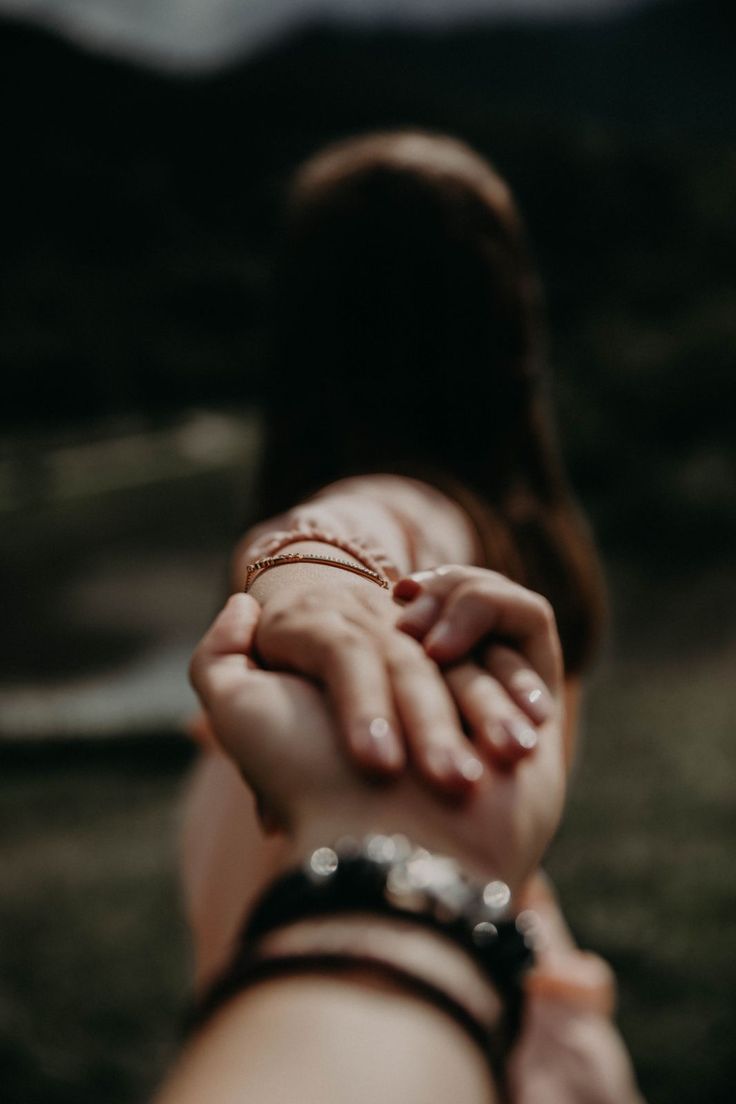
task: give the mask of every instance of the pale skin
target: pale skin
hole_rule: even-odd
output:
[[[291,851],[301,853],[329,834],[375,830],[400,831],[426,840],[428,846],[454,855],[480,877],[499,876],[518,889],[535,867],[559,820],[564,796],[565,772],[562,728],[563,708],[561,679],[549,689],[553,705],[549,718],[539,726],[539,742],[535,752],[510,771],[485,771],[464,801],[442,801],[414,772],[404,771],[388,786],[369,785],[358,776],[347,757],[336,752],[338,742],[331,710],[318,688],[301,677],[259,670],[248,657],[259,614],[258,604],[248,595],[234,595],[194,655],[191,675],[221,746],[262,799],[288,838]]]
[[[444,803],[408,772],[389,788],[367,786],[336,751],[334,724],[321,694],[303,679],[256,670],[247,658],[259,612],[254,600],[239,594],[231,600],[201,644],[192,662],[192,677],[220,742],[286,829],[290,862],[310,847],[345,831],[402,830],[435,850],[449,851],[480,877],[501,876],[517,887],[536,863],[557,823],[564,792],[560,684],[551,690],[551,716],[542,724],[538,753],[511,773],[486,772],[462,806]],[[195,1042],[159,1098],[159,1104],[184,1104],[196,1100],[350,1100],[422,1101],[450,1096],[469,1104],[497,1099],[483,1059],[461,1032],[436,1011],[411,997],[379,987],[304,978],[258,987],[230,1003]]]
[[[438,597],[456,589],[448,577],[406,579],[396,588],[406,607],[368,581],[334,568],[304,564],[275,569],[257,578],[251,592],[264,606],[256,645],[262,662],[304,674],[326,688],[339,728],[337,738],[355,767],[373,777],[398,775],[410,757],[412,770],[439,796],[469,797],[489,769],[506,768],[532,755],[548,700],[545,682],[525,652],[529,641],[519,640],[516,660],[500,645],[494,651],[507,685],[495,677],[492,652],[485,655],[490,671],[468,662],[446,667],[446,679],[417,638],[427,634],[436,618]],[[225,962],[230,944],[248,902],[271,875],[284,847],[280,836],[265,841],[253,808],[233,768],[218,755],[204,760],[193,782],[185,831],[184,886],[195,939],[197,980],[201,986]],[[233,561],[233,584],[239,589],[259,538],[275,529],[299,528],[305,521],[344,535],[362,537],[381,546],[402,571],[430,566],[430,557],[473,559],[477,552],[465,514],[442,496],[415,481],[382,476],[342,481],[310,502],[248,534],[239,546]],[[456,597],[475,590],[490,629],[498,590],[512,584],[479,569],[471,569]],[[564,683],[566,753],[570,757],[579,695],[577,682]],[[549,610],[544,600],[519,589],[508,592],[520,600],[551,639]],[[312,541],[288,546],[290,551],[335,555],[335,547]],[[370,740],[370,722],[377,717],[390,721]],[[407,526],[424,534],[407,545]],[[347,649],[338,646],[338,633],[352,641]],[[427,617],[426,599],[434,604],[435,614]],[[458,709],[466,720],[471,739],[465,734]]]
[[[257,578],[251,591],[264,607],[256,635],[257,652],[267,667],[296,671],[320,682],[327,690],[344,742],[357,764],[391,775],[403,769],[408,753],[421,777],[440,790],[465,793],[483,773],[483,764],[508,765],[532,752],[536,744],[535,724],[546,720],[553,707],[546,682],[560,679],[561,666],[552,610],[544,599],[485,569],[451,567],[405,579],[393,590],[396,598],[414,599],[403,613],[386,592],[349,573],[335,581],[335,570],[314,565],[288,565]],[[492,631],[499,637],[518,641],[520,652],[496,643],[486,648],[481,665],[470,657],[471,649]],[[297,545],[295,550],[325,551],[327,545]],[[377,733],[371,726],[376,717],[387,722]],[[469,725],[472,743],[463,732],[462,719]],[[442,679],[438,664],[448,667]]]
[[[238,707],[251,712],[251,730],[266,736],[248,769],[242,761],[243,716],[232,733],[219,713],[228,694],[203,695],[221,745],[239,764],[269,809],[269,818],[288,830],[265,844],[235,773],[221,757],[211,757],[199,778],[199,815],[189,819],[211,833],[208,841],[197,832],[193,844],[201,853],[187,882],[197,939],[200,983],[223,965],[249,899],[279,866],[328,832],[395,827],[457,856],[479,876],[501,874],[518,886],[538,860],[559,816],[564,780],[562,727],[567,687],[562,682],[559,647],[546,604],[518,590],[503,593],[504,582],[484,571],[406,580],[399,586],[405,607],[369,582],[329,567],[298,565],[264,574],[252,589],[264,608],[256,643],[260,661],[306,674],[310,680],[248,669]],[[442,1084],[468,1102],[491,1099],[487,1071],[466,1039],[450,1024],[438,1023],[434,1011],[402,995],[403,1023],[416,1026],[415,1038],[424,1039],[422,1061],[386,1066],[382,1097],[412,1100],[408,1071],[429,1070],[434,1087]],[[435,545],[410,558],[394,514],[352,485],[320,503],[322,525],[333,530],[343,519],[352,533],[364,523],[403,570],[427,565],[428,555],[472,557],[473,549],[462,513],[432,517]],[[478,624],[474,639],[455,651],[461,662],[442,673],[422,641],[438,618],[411,598],[430,598],[436,615],[453,593],[475,589],[487,609],[486,625]],[[471,663],[466,652],[492,628],[501,629],[496,605],[517,608],[517,624],[505,630],[517,646],[516,655],[498,646],[499,672]],[[310,709],[319,729],[323,760],[313,787],[307,786],[299,749],[304,749],[304,720]],[[377,1005],[374,991],[364,1012],[377,1046],[391,1054],[393,1017],[384,1013],[397,994]],[[249,1025],[260,1031],[257,991],[224,1013],[223,1039]],[[527,653],[534,633],[548,644],[549,691]],[[205,1083],[222,1073],[217,1048],[193,1052]],[[324,632],[325,611],[331,611],[332,629],[349,627],[351,661],[342,663],[331,632]],[[332,1000],[322,987],[302,978],[300,993],[327,1017]],[[349,1083],[333,1099],[355,1099],[354,1076],[364,1058],[351,1051],[352,1032],[340,1052],[351,1055]],[[377,742],[357,739],[366,730],[355,723],[378,717],[390,720],[390,731]],[[493,729],[499,718],[517,720],[516,731],[534,729],[536,740],[520,742],[510,728]],[[377,789],[361,783],[354,766],[375,777],[397,777],[393,785]],[[280,805],[268,782],[275,777],[292,793],[293,805]],[[236,581],[251,555],[252,538],[246,538],[234,562]],[[217,671],[244,672],[241,646]],[[289,549],[334,555],[333,546],[309,542]],[[265,1041],[278,1053],[282,1044],[292,1053],[288,1031],[280,1042],[267,1026]],[[196,1083],[188,1063],[186,1075],[175,1081],[177,1093]],[[295,995],[288,984],[283,991],[284,1013]],[[310,1061],[305,1053],[295,1055],[294,1072]],[[314,681],[326,687],[331,709],[315,689]],[[390,499],[395,487],[382,486],[382,499]],[[412,1083],[419,1100],[428,1098],[418,1083]],[[465,734],[458,709],[464,714],[471,739]],[[387,735],[395,746],[386,761]],[[283,1062],[274,1063],[280,1077],[284,1076]],[[471,771],[456,768],[471,759]],[[413,769],[401,770],[409,756]],[[277,990],[267,1000],[280,1002]],[[341,743],[348,755],[335,754]]]
[[[156,1104],[274,1104],[299,1100],[303,1104],[420,1104],[436,1100],[456,1100],[466,1104],[494,1104],[498,1100],[479,1051],[455,1024],[435,1009],[401,993],[338,980],[304,976],[260,986],[231,1001],[195,1041],[156,1098]]]
[[[407,777],[397,787],[366,787],[337,752],[334,722],[319,692],[298,678],[258,671],[247,658],[258,609],[246,596],[235,596],[198,648],[192,673],[222,744],[287,825],[286,852],[279,852],[278,864],[288,864],[330,833],[392,827],[410,832],[430,846],[449,849],[482,878],[502,858],[509,881],[523,880],[552,831],[561,804],[564,779],[559,692],[552,695],[558,722],[547,721],[540,734],[540,752],[511,772],[486,776],[466,803],[442,807],[424,786]],[[451,1020],[408,995],[362,977],[329,980],[303,977],[255,988],[230,1002],[188,1050],[158,1099],[158,1104],[191,1104],[202,1099],[218,1102],[302,1100],[307,1101],[417,1101],[452,1098],[464,1104],[496,1101],[496,1092],[479,1052]],[[527,1025],[511,1066],[512,1098],[520,1104],[578,1100],[591,1104],[641,1104],[626,1053],[606,1014],[611,1002],[611,975],[599,960],[577,954],[547,888],[536,879],[523,891],[524,906],[537,908],[549,933],[553,992],[559,991],[558,971],[569,974],[571,954],[575,987],[590,994],[571,1003],[538,996],[530,1003]],[[432,948],[433,966],[444,951]],[[448,960],[451,976],[459,966]],[[516,847],[528,850],[525,860]]]

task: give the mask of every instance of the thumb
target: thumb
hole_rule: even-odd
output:
[[[256,628],[261,608],[252,596],[237,592],[231,596],[201,640],[194,653],[189,668],[190,681],[196,693],[205,704],[211,688],[213,672],[224,665],[231,666],[233,656],[241,661],[236,666],[242,672],[242,659],[245,659],[245,666],[251,668],[256,666],[251,657]]]

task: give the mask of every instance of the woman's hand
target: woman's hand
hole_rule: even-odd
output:
[[[395,597],[409,602],[396,622],[398,627],[422,643],[428,656],[445,668],[446,681],[458,709],[473,736],[477,748],[493,762],[510,765],[532,752],[537,744],[537,728],[561,707],[563,673],[561,652],[552,609],[546,599],[489,570],[464,566],[446,566],[404,577],[394,588]]]
[[[255,639],[258,656],[266,668],[308,675],[326,689],[349,755],[358,766],[377,774],[399,774],[408,754],[421,776],[440,791],[466,796],[483,776],[483,761],[506,768],[534,751],[539,725],[561,707],[561,659],[554,618],[546,600],[493,572],[477,568],[451,567],[407,577],[395,586],[395,597],[415,600],[401,613],[388,594],[363,579],[323,567],[291,565],[258,578],[254,588],[264,608]],[[479,663],[471,653],[485,638],[487,645]]]
[[[483,765],[464,734],[453,698],[437,665],[418,642],[396,629],[397,607],[389,594],[364,579],[328,568],[305,568],[291,565],[257,579],[258,595],[263,607],[256,634],[256,649],[259,658],[267,669],[294,672],[308,676],[325,688],[350,757],[362,768],[384,775],[398,774],[405,765],[407,752],[425,780],[443,791],[466,795],[483,773]]]
[[[511,772],[486,772],[463,807],[439,802],[407,771],[391,787],[377,788],[360,779],[336,746],[335,724],[321,692],[302,678],[257,669],[249,658],[259,612],[257,603],[247,595],[234,595],[199,645],[191,665],[191,678],[222,747],[230,755],[273,818],[288,832],[298,852],[344,834],[374,831],[402,832],[433,849],[455,855],[472,873],[502,877],[513,889],[531,872],[544,852],[561,813],[565,778],[559,710],[541,725],[538,752]]]

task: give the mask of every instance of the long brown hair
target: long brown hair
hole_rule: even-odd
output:
[[[298,171],[291,187],[283,247],[275,282],[274,353],[267,407],[267,443],[262,480],[262,509],[277,510],[339,477],[368,471],[399,472],[430,481],[460,501],[477,527],[486,564],[547,595],[556,611],[568,673],[578,672],[588,660],[600,635],[605,594],[594,544],[568,485],[554,433],[545,382],[542,296],[520,216],[507,186],[483,158],[455,139],[414,131],[371,135],[342,142],[316,155]]]

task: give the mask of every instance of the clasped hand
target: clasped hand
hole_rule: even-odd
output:
[[[250,596],[234,595],[200,645],[192,662],[192,678],[218,739],[279,823],[296,839],[317,831],[323,840],[346,831],[377,829],[403,831],[517,885],[541,857],[560,815],[564,789],[561,664],[555,626],[544,601],[490,572],[469,568],[454,568],[403,580],[395,590],[409,603],[401,610],[381,592],[341,588],[330,591],[331,606],[317,586],[296,603],[267,602],[262,613]],[[392,786],[377,789],[360,781],[352,761],[401,775]],[[534,729],[535,739],[511,748],[505,735],[500,743],[491,734],[511,721]],[[437,800],[425,782],[465,794],[463,808]],[[462,760],[480,762],[479,757],[504,770],[463,771]],[[282,671],[259,669],[250,657],[255,643],[260,660]],[[336,753],[337,730],[345,736],[349,756]],[[417,770],[400,770],[408,752]],[[489,643],[490,632],[515,645]],[[393,750],[371,758],[372,745]],[[314,680],[326,686],[333,710]]]
[[[481,778],[484,763],[507,767],[532,752],[538,741],[537,725],[551,717],[560,706],[561,662],[553,615],[547,601],[496,573],[482,569],[457,566],[410,576],[396,584],[394,596],[409,603],[402,609],[389,595],[359,579],[329,578],[325,572],[298,591],[277,592],[265,602],[256,633],[257,654],[268,669],[296,672],[310,677],[326,689],[346,750],[357,766],[380,773],[400,772],[408,756],[424,780],[445,791],[463,793]]]

